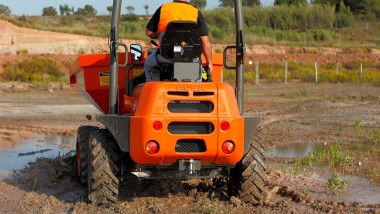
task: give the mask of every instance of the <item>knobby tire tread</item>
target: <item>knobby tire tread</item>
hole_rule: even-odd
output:
[[[121,155],[121,152],[113,138],[107,130],[102,129],[92,134],[90,138],[89,158],[89,162],[91,162],[89,169],[88,185],[88,189],[89,193],[88,197],[91,203],[100,204],[114,203],[118,201],[119,195],[119,174],[118,159]]]
[[[265,160],[263,144],[261,142],[261,138],[257,135],[253,135],[249,151],[245,155],[240,162],[237,163],[235,167],[230,172],[231,177],[228,183],[228,192],[229,196],[235,196],[240,197],[242,202],[249,202],[253,204],[257,204],[263,201],[265,196],[265,189],[267,182],[267,177],[265,173],[267,168],[264,161]]]
[[[99,128],[94,126],[82,126],[78,128],[77,133],[77,140],[76,138],[77,147],[79,147],[80,151],[80,157],[77,157],[76,162],[80,165],[80,169],[78,169],[78,164],[76,169],[77,171],[77,176],[80,183],[80,184],[84,185],[87,183],[88,175],[88,168],[87,170],[88,164],[89,138],[91,134],[91,133],[95,132],[100,129]],[[78,148],[77,149],[77,154],[78,152]]]

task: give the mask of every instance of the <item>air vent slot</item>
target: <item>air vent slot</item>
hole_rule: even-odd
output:
[[[171,122],[168,127],[168,129],[169,133],[174,134],[211,134],[214,130],[214,125],[210,122]]]
[[[195,96],[199,96],[197,97],[202,96],[213,96],[214,94],[214,92],[194,92],[193,95]]]
[[[171,91],[167,92],[168,95],[173,96],[189,96],[189,92],[185,92],[175,91]]]
[[[214,109],[214,105],[212,102],[208,101],[188,101],[182,100],[184,101],[178,100],[174,101],[169,102],[167,107],[170,112],[175,113],[209,113],[213,111]]]
[[[206,150],[206,146],[204,140],[198,139],[181,139],[179,140],[178,140],[175,147],[175,151],[179,153],[192,153],[205,152]]]

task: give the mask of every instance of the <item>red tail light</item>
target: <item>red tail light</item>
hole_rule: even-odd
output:
[[[230,126],[230,125],[227,121],[223,121],[220,125],[220,129],[223,131],[225,131],[229,130]]]
[[[235,146],[233,142],[229,141],[225,141],[222,146],[222,151],[226,154],[230,154],[235,150]]]
[[[145,147],[145,151],[149,154],[154,154],[158,152],[159,150],[159,146],[157,142],[153,141],[148,141],[150,142],[146,143]]]
[[[159,131],[163,128],[163,124],[159,121],[155,121],[153,124],[153,128],[155,131]]]

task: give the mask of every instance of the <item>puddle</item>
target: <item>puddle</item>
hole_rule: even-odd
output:
[[[329,147],[323,143],[292,143],[290,144],[281,144],[276,146],[266,153],[266,157],[274,157],[291,158],[306,157],[309,153],[314,151],[318,152]]]
[[[20,140],[17,144],[13,145],[9,145],[1,148],[0,155],[0,178],[4,178],[11,170],[16,169],[20,169],[26,166],[29,162],[33,162],[38,158],[46,157],[44,158],[53,158],[59,155],[64,155],[73,150],[75,150],[75,138],[71,138],[62,136],[39,136],[32,138],[24,139]]]
[[[370,180],[362,177],[344,174],[339,174],[339,178],[342,179],[347,180],[349,184],[348,188],[340,194],[336,195],[325,195],[320,197],[332,200],[352,202],[359,202],[365,205],[372,204],[380,204],[380,185],[374,183]],[[306,157],[309,153],[314,151],[319,152],[330,147],[333,143],[314,142],[316,143],[295,143],[278,145],[274,147],[264,155],[269,158],[299,158]],[[320,171],[319,176],[322,180],[326,181],[334,174],[329,169],[328,165],[318,165],[322,171],[318,170],[316,171]],[[352,143],[342,143],[341,146],[348,149],[352,147]]]
[[[277,145],[270,150],[265,155],[270,158],[272,157],[277,158],[300,158],[308,156],[308,154],[314,151],[318,153],[319,152],[323,150],[330,150],[328,149],[336,143],[334,142],[307,142],[305,143],[290,143]],[[349,150],[354,149],[358,146],[353,142],[346,141],[344,142],[340,142],[340,146],[345,150]],[[361,149],[369,149],[371,148],[367,145],[368,146],[361,147]]]
[[[341,175],[341,178],[346,180],[349,182],[349,186],[345,192],[340,195],[340,199],[344,201],[345,200],[351,202],[359,202],[363,204],[380,204],[380,186],[373,183],[369,180],[368,179],[355,176],[347,175]]]

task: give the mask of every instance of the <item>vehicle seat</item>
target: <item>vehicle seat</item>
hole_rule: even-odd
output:
[[[201,40],[197,26],[197,23],[190,21],[173,21],[168,24],[167,29],[160,41],[160,49],[157,55],[157,61],[161,68],[163,68],[164,72],[169,72],[173,79],[180,81],[194,82],[201,80],[201,63],[202,45]],[[164,74],[163,76],[168,76]]]

